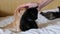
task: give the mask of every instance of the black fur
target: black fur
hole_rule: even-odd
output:
[[[33,7],[35,8],[30,8],[26,10],[22,16],[20,23],[20,28],[23,32],[24,31],[31,29],[38,28],[38,27],[35,21],[37,19],[38,11],[36,8],[38,7]]]
[[[60,18],[60,6],[59,8],[58,6],[59,10],[58,12],[54,12],[50,11],[52,12],[49,11],[45,13],[43,12],[39,13],[41,14],[45,17],[50,20],[53,20],[57,18]]]

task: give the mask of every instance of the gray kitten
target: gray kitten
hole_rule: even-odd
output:
[[[59,9],[58,13],[57,11],[53,11],[41,12],[40,14],[47,18],[47,19],[52,20],[57,19],[55,18],[60,18],[60,7],[58,7],[58,11]]]

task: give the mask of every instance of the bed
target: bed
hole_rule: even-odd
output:
[[[41,19],[39,19],[37,20],[41,22],[36,23],[41,25],[38,25],[41,27],[37,29],[31,29],[27,31],[23,32],[24,31],[20,32],[16,32],[18,33],[12,31],[8,29],[0,29],[0,33],[3,34],[60,34],[60,17],[59,19],[51,20],[47,21],[49,20],[44,20],[44,18],[42,18],[43,20],[42,22]],[[8,16],[6,17],[0,17],[0,28],[6,26],[6,25],[11,23],[14,19],[14,17],[12,16]],[[39,14],[38,12],[39,16],[42,16]]]

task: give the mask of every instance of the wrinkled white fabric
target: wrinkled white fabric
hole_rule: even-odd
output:
[[[19,33],[22,34],[60,34],[60,27],[56,26],[48,26],[48,27],[40,29],[32,29],[28,31]]]
[[[39,13],[38,14],[38,19],[36,20],[37,24],[46,23],[50,20],[47,19]]]
[[[15,33],[9,30],[6,30],[4,31],[0,29],[0,34],[60,34],[60,26],[55,26],[57,25],[53,26],[49,26],[45,28],[39,29],[31,29],[27,31],[23,32]]]
[[[4,34],[3,30],[1,28],[0,30],[0,34]]]
[[[14,17],[12,16],[8,16],[4,17],[0,17],[0,27],[3,27],[7,25],[12,23],[13,20],[14,22]]]

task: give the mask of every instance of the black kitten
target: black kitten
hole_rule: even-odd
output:
[[[45,13],[43,12],[39,13],[41,14],[45,17],[50,20],[53,20],[57,18],[60,18],[60,6],[59,8],[58,6],[59,10],[58,12],[54,12],[50,11],[52,12],[49,11]]]
[[[20,23],[20,29],[23,31],[30,30],[28,29],[38,28],[38,27],[35,21],[37,18],[38,12],[37,7],[33,7],[35,8],[30,8],[26,10],[22,16]]]

